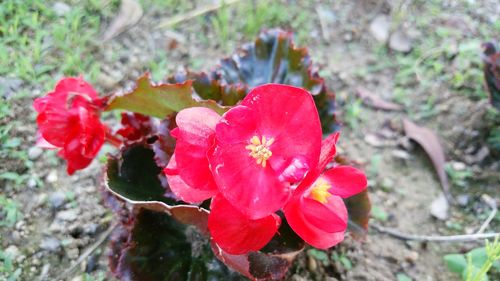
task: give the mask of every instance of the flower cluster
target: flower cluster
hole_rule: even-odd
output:
[[[276,233],[281,223],[281,217],[276,213],[281,211],[292,229],[309,244],[318,248],[328,248],[342,241],[347,225],[347,211],[342,199],[365,190],[367,184],[365,175],[354,167],[336,166],[325,171],[327,165],[335,155],[338,134],[334,134],[322,141],[322,133],[318,113],[311,95],[305,90],[286,85],[268,84],[253,89],[240,104],[232,108],[222,116],[207,108],[194,107],[182,110],[176,116],[177,127],[171,133],[177,140],[175,152],[164,171],[172,191],[182,200],[189,203],[198,203],[212,197],[208,226],[213,239],[226,253],[239,254],[259,250],[269,242]]]
[[[99,116],[104,103],[98,96],[95,90],[86,82],[81,78],[64,78],[58,82],[54,91],[47,94],[46,96],[36,99],[33,104],[36,111],[38,112],[37,121],[39,132],[37,143],[38,145],[46,148],[59,149],[58,155],[67,161],[67,170],[68,174],[72,174],[77,170],[87,167],[97,154],[105,140],[107,129],[100,121]]]

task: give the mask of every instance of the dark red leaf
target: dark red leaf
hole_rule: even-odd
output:
[[[483,50],[484,72],[486,85],[490,95],[490,101],[493,106],[500,110],[500,50],[494,42],[490,42],[482,44]]]

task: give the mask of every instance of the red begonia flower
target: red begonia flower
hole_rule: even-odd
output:
[[[250,219],[243,214],[225,199],[219,195],[212,198],[211,211],[208,220],[208,225],[211,236],[221,249],[230,254],[244,254],[253,251],[258,251],[268,243],[272,238],[281,224],[281,220],[278,215],[272,214],[260,219],[254,220]]]
[[[37,141],[40,143],[47,143],[55,147],[60,148],[58,155],[67,161],[67,170],[68,174],[72,174],[77,170],[87,167],[96,155],[104,142],[106,131],[106,127],[99,121],[99,112],[102,101],[92,87],[81,78],[64,78],[58,82],[54,91],[34,101],[33,106],[38,113],[37,122],[41,138]]]
[[[344,166],[338,166],[328,170],[320,175],[321,172],[335,155],[335,144],[338,138],[337,134],[331,136],[323,141],[321,157],[318,165],[296,189],[292,198],[283,209],[287,221],[292,229],[307,243],[317,248],[325,249],[334,246],[343,240],[345,231],[347,227],[348,215],[345,205],[342,199],[358,193],[362,191],[366,188],[367,182],[365,175],[360,171],[352,167]]]
[[[314,169],[318,162],[320,151],[322,132],[318,113],[311,95],[306,90],[286,85],[269,84],[254,88],[239,105],[234,107],[224,114],[222,118],[216,126],[215,145],[208,155],[212,173],[222,195],[239,210],[251,219],[257,219],[265,217],[282,208],[290,197],[290,184],[297,183],[302,180],[309,170]]]
[[[221,117],[216,113],[210,109],[199,107],[194,107],[185,109],[179,112],[176,117],[176,123],[178,127],[171,131],[171,135],[177,139],[175,151],[174,155],[164,170],[172,190],[181,200],[191,203],[199,202],[209,198],[217,193],[218,190],[209,167],[207,156],[207,152],[213,144],[213,136],[215,133],[215,126]]]

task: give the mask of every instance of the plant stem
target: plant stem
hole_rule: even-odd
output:
[[[467,235],[452,235],[448,236],[432,235],[417,235],[405,233],[399,231],[394,229],[384,227],[377,224],[372,223],[369,225],[381,233],[385,233],[393,237],[403,240],[423,241],[432,242],[466,242],[492,238],[500,237],[500,233],[479,233]]]

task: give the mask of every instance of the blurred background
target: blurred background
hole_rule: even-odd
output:
[[[373,221],[405,232],[423,234],[448,234],[473,233],[491,213],[491,208],[482,198],[486,195],[498,203],[500,190],[500,114],[489,105],[484,80],[481,43],[500,39],[500,6],[497,0],[306,1],[280,0],[227,1],[163,0],[100,0],[78,1],[1,0],[0,8],[0,280],[113,280],[107,273],[106,246],[99,240],[111,224],[112,214],[100,204],[101,165],[109,148],[103,149],[100,157],[88,168],[71,177],[66,174],[64,164],[53,151],[46,151],[35,146],[36,126],[32,100],[50,91],[60,77],[83,75],[103,96],[131,87],[142,72],[149,71],[154,81],[161,81],[178,71],[189,69],[195,71],[210,70],[222,58],[230,55],[240,46],[255,39],[261,30],[278,27],[293,32],[297,47],[307,47],[315,66],[331,91],[336,93],[339,118],[343,124],[340,152],[364,166],[370,180]],[[450,253],[464,253],[482,244],[426,244],[400,241],[372,231],[366,244],[360,244],[348,239],[330,255],[320,251],[305,251],[293,273],[293,280],[460,280],[459,275],[448,271],[443,256]],[[440,195],[441,187],[428,157],[404,136],[401,121],[403,117],[436,131],[446,154],[445,170],[450,180],[451,192],[458,201],[441,218],[431,203]],[[372,104],[375,98],[399,105],[398,110],[381,110]],[[92,245],[97,248],[79,261],[70,274],[63,274]],[[488,226],[487,231],[499,231],[500,218],[497,214]]]

